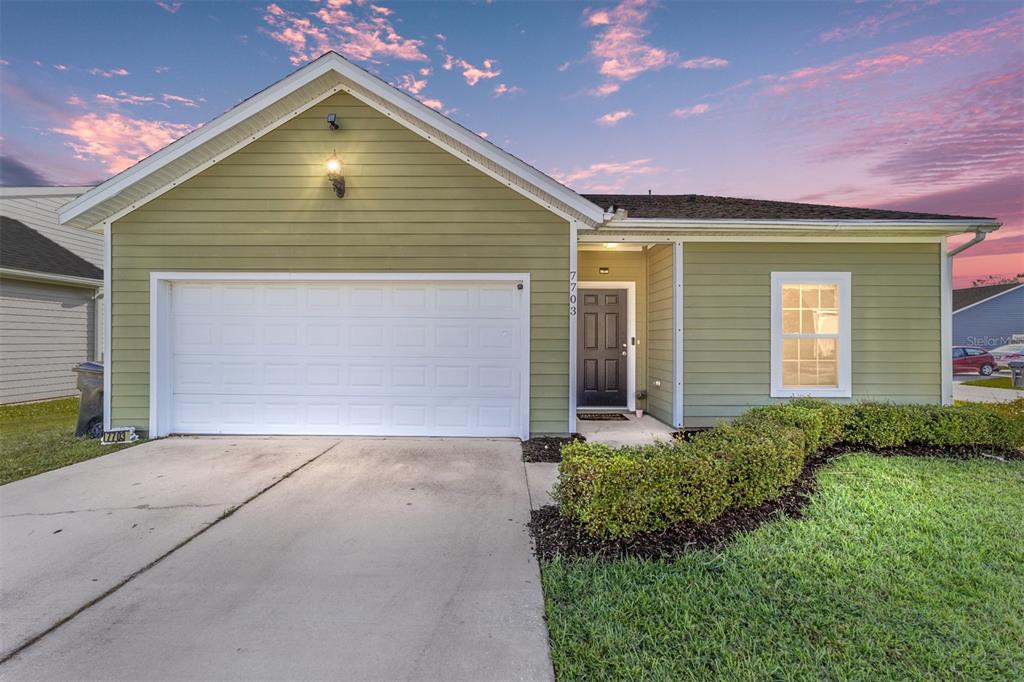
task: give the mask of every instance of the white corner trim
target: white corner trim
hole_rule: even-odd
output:
[[[576,220],[571,220],[569,224],[569,257],[568,280],[568,293],[569,355],[568,386],[569,390],[568,411],[568,431],[570,435],[577,431],[577,389],[578,335],[577,331],[578,287],[578,265],[577,234],[578,226]]]
[[[683,350],[684,317],[683,286],[683,243],[677,240],[673,245],[673,342],[672,346],[673,352],[673,427],[682,428],[684,419],[683,406],[684,393]]]
[[[212,281],[250,282],[285,281],[291,282],[360,281],[390,282],[417,281],[515,282],[522,285],[523,301],[520,322],[521,333],[520,402],[519,437],[526,441],[530,435],[531,327],[532,323],[530,273],[495,272],[481,273],[427,273],[301,272],[150,272],[149,428],[150,437],[169,436],[171,420],[171,359],[169,335],[172,286],[175,281]],[[111,375],[111,368],[109,364],[104,375],[106,385]],[[109,383],[105,387],[105,402],[109,400]],[[109,419],[109,406],[105,406],[105,419]],[[106,308],[109,319],[112,305]]]
[[[1008,294],[1024,287],[1024,282],[1019,285],[1008,289],[971,304],[952,311],[952,315],[959,313],[990,301],[1003,295]]]
[[[941,389],[942,390],[941,401],[942,405],[952,405],[953,401],[952,335],[952,257],[947,256],[947,245],[944,239],[939,251],[940,265],[940,365]]]
[[[104,369],[103,380],[103,418],[104,430],[109,430],[111,426],[112,384],[113,359],[112,352],[112,305],[114,297],[112,286],[112,242],[111,225],[107,221],[104,225],[103,235],[104,245],[103,274],[104,272],[103,289],[105,293],[103,309],[104,313],[104,330],[103,341],[104,345],[103,358]]]
[[[771,272],[771,324],[770,339],[771,377],[770,396],[774,398],[799,397],[852,397],[852,335],[851,324],[852,278],[850,272],[793,272]],[[784,284],[834,284],[839,286],[839,332],[838,336],[839,352],[838,363],[839,385],[833,388],[803,387],[786,389],[782,384],[782,330],[781,289]]]
[[[580,281],[578,290],[591,289],[621,289],[627,291],[627,403],[624,408],[633,412],[636,408],[636,347],[633,342],[636,338],[636,283],[632,281]],[[574,363],[572,375],[575,378],[578,368]]]

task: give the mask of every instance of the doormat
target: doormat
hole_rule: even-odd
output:
[[[594,413],[577,413],[577,419],[585,421],[628,421],[628,418],[624,415],[619,413],[605,412],[596,412]]]

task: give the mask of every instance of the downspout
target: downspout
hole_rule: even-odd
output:
[[[1001,225],[997,224],[993,226],[975,227],[975,235],[972,239],[947,253],[947,257],[951,259],[955,256],[984,241],[988,233],[998,230]]]
[[[940,372],[942,388],[941,401],[943,405],[950,405],[954,402],[951,358],[952,348],[952,283],[953,257],[984,241],[988,233],[994,231],[1001,225],[997,223],[991,226],[974,226],[974,238],[946,253],[941,260],[941,310],[940,325],[941,333]],[[945,250],[946,238],[942,239],[942,249]]]

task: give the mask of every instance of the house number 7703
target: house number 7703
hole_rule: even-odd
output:
[[[573,317],[577,315],[577,272],[574,270],[570,270],[569,285],[569,296],[570,316]]]

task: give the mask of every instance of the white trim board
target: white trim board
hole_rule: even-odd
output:
[[[627,404],[623,406],[605,406],[604,409],[625,409],[631,411],[636,410],[636,347],[636,283],[631,281],[581,281],[578,286],[579,290],[590,289],[597,289],[601,290],[618,289],[627,290]],[[575,380],[572,387],[575,392],[578,379],[577,374],[578,368],[574,358],[570,374]],[[573,414],[580,410],[599,409],[592,407],[581,407],[575,406],[575,400]],[[578,345],[578,332],[576,341]]]
[[[852,396],[852,352],[851,345],[852,335],[851,324],[852,278],[850,272],[809,272],[791,271],[787,272],[772,272],[770,302],[771,307],[770,344],[770,396],[774,398],[813,397],[848,398]],[[838,374],[838,387],[808,387],[786,388],[782,386],[782,306],[781,287],[788,284],[836,284],[839,288],[839,295]]]
[[[683,267],[684,247],[682,242],[676,240],[673,244],[673,295],[672,299],[673,307],[672,315],[674,332],[673,337],[673,390],[672,394],[673,416],[673,426],[680,429],[683,425],[684,415],[683,405],[685,388],[683,367],[684,357],[684,288],[684,272]]]
[[[578,305],[578,270],[577,227],[576,221],[570,221],[569,232],[568,310],[569,324],[568,335],[569,341],[568,356],[569,360],[568,383],[569,396],[568,403],[568,429],[567,433],[571,435],[577,431],[577,421],[576,417],[577,407],[577,383],[576,370],[578,355],[577,309]]]
[[[953,398],[952,339],[953,335],[952,324],[952,262],[953,258],[947,255],[947,245],[944,239],[939,251],[940,266],[940,373],[942,390],[941,401],[942,405],[953,405]]]
[[[520,339],[521,361],[520,372],[519,437],[525,441],[530,436],[530,371],[531,367],[530,336],[531,330],[530,273],[376,273],[348,272],[344,273],[252,272],[151,272],[150,277],[150,291],[149,418],[148,429],[150,437],[162,437],[170,434],[171,416],[171,355],[169,347],[170,309],[173,282],[417,282],[509,282],[521,285],[523,298],[520,316]],[[110,395],[108,386],[104,399],[109,400]],[[112,372],[108,371],[104,375],[107,380]]]

